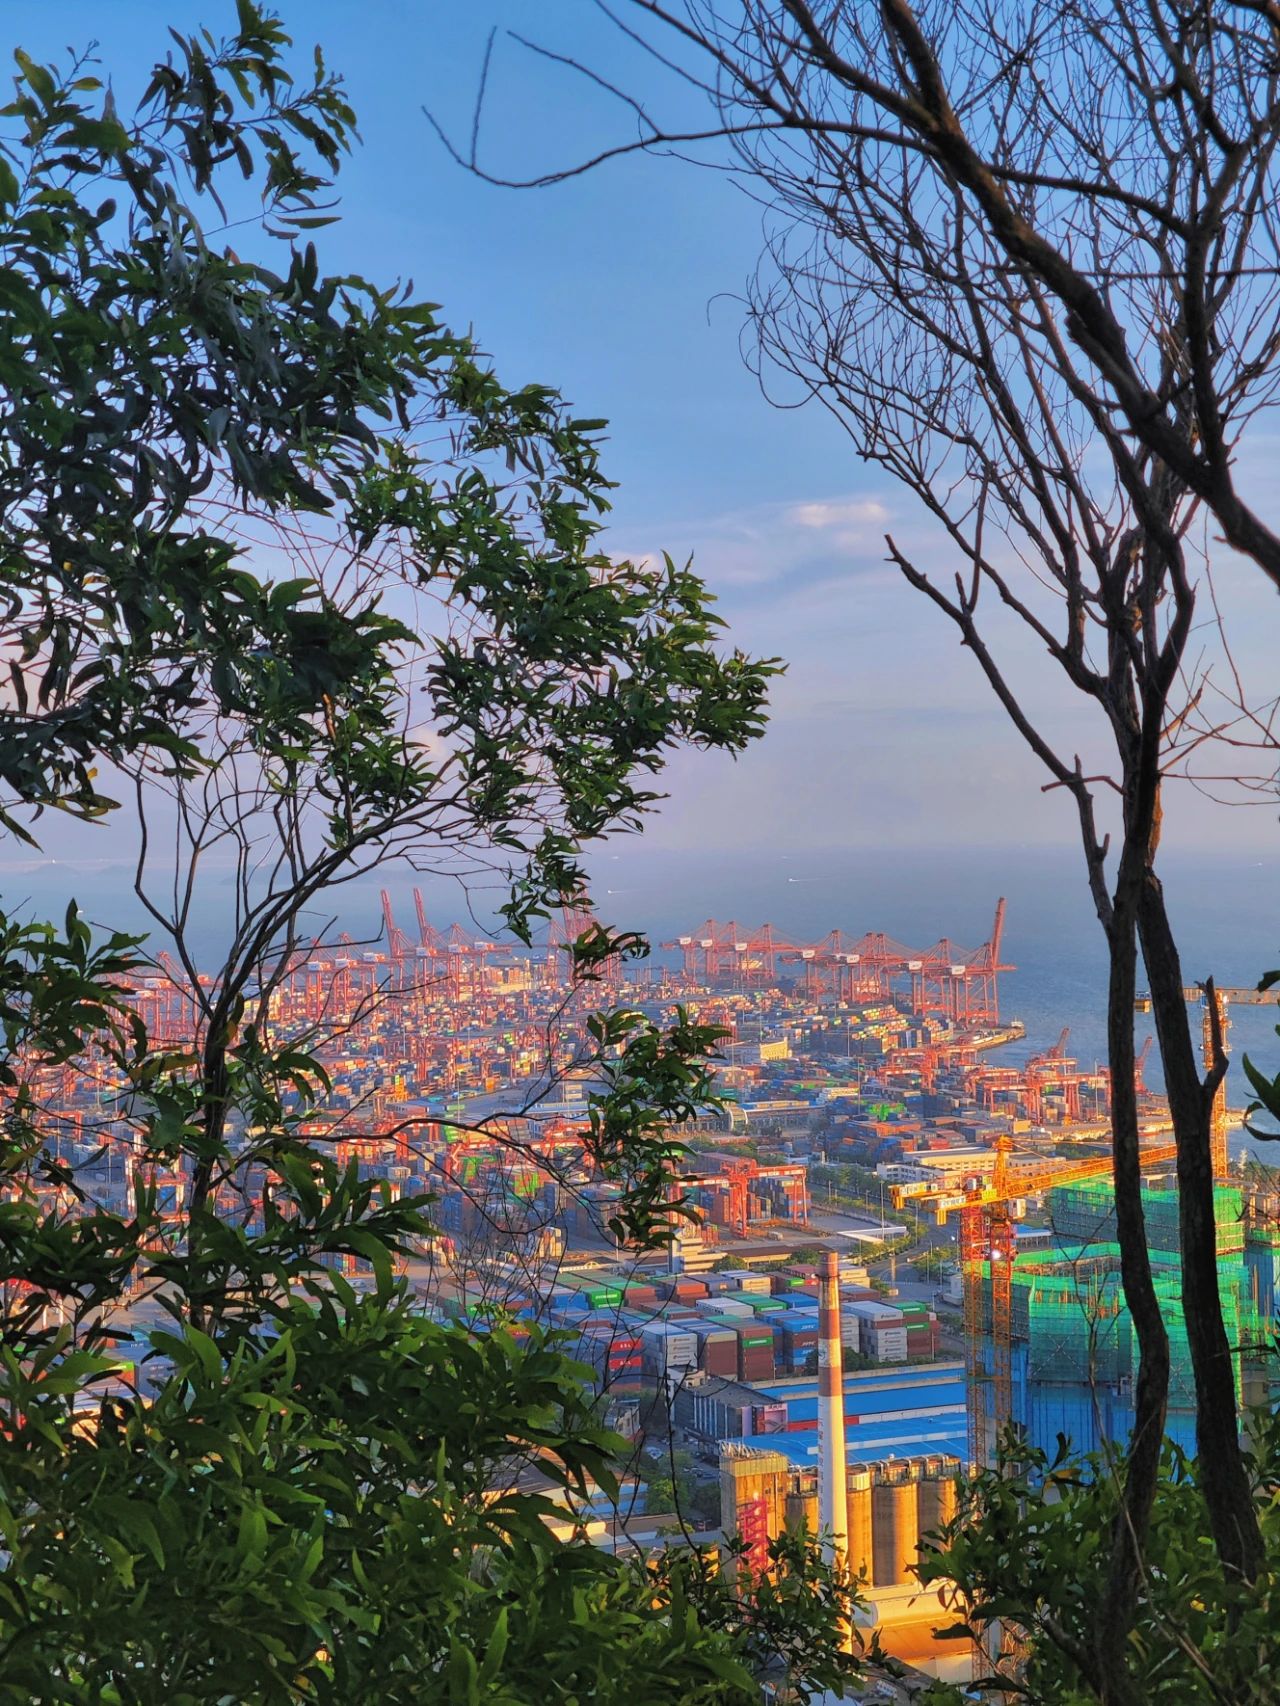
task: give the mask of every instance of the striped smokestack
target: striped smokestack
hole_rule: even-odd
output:
[[[819,1289],[820,1327],[818,1380],[819,1460],[819,1521],[821,1529],[835,1538],[830,1544],[833,1561],[844,1559],[848,1544],[847,1462],[845,1436],[839,1268],[838,1255],[833,1251],[826,1253]]]

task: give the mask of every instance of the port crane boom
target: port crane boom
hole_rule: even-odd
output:
[[[837,1000],[888,999],[896,993],[907,997],[915,1013],[971,1028],[999,1025],[998,976],[1016,968],[1001,959],[1006,905],[1002,897],[996,905],[990,938],[977,950],[964,949],[945,937],[926,949],[915,949],[881,932],[868,932],[856,939],[836,928],[815,943],[785,941],[770,923],[752,928],[708,918],[697,929],[663,942],[661,947],[681,952],[684,976],[714,983],[729,977],[744,986],[772,979],[779,965],[795,967],[807,992]]]

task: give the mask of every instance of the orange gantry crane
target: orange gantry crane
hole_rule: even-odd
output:
[[[1031,1058],[1026,1064],[1026,1096],[1029,1114],[1035,1123],[1042,1123],[1044,1116],[1044,1092],[1049,1089],[1057,1090],[1063,1098],[1065,1119],[1076,1122],[1080,1117],[1079,1075],[1076,1063],[1066,1052],[1070,1034],[1069,1027],[1064,1027],[1056,1044],[1041,1054]]]
[[[711,983],[729,974],[744,984],[768,984],[775,980],[779,958],[799,956],[805,949],[781,936],[769,922],[753,929],[741,926],[735,921],[723,923],[708,918],[694,931],[662,943],[663,949],[679,949],[682,955],[684,975]]]
[[[746,1239],[749,1219],[749,1187],[759,1170],[757,1163],[750,1159],[734,1159],[723,1164],[722,1173],[729,1181],[729,1200],[726,1220],[738,1237]]]
[[[751,1158],[733,1157],[722,1161],[716,1173],[703,1176],[688,1175],[679,1180],[685,1188],[700,1184],[714,1188],[724,1188],[726,1195],[724,1223],[738,1238],[747,1238],[753,1224],[759,1227],[774,1226],[803,1227],[809,1225],[809,1201],[806,1171],[802,1165],[788,1164],[777,1166],[762,1165]],[[789,1215],[752,1215],[753,1185],[767,1187],[776,1181],[784,1198],[790,1206]]]
[[[391,898],[387,890],[381,889],[380,898],[388,951],[393,961],[397,961],[407,958],[411,952],[409,940],[404,931],[397,924],[393,914]]]
[[[547,942],[551,949],[564,951],[564,962],[557,964],[555,952],[549,957],[553,976],[559,981],[560,977],[570,978],[576,969],[571,952],[580,938],[597,927],[601,922],[586,891],[567,897],[559,910],[559,916],[551,920]],[[594,967],[594,978],[607,984],[616,984],[622,979],[622,959],[619,953],[608,955]]]
[[[416,981],[419,967],[427,967],[432,982],[443,972],[451,999],[459,998],[467,985],[474,987],[479,969],[493,956],[508,956],[511,950],[508,945],[473,936],[457,923],[442,931],[430,925],[421,891],[414,887],[413,897],[419,932],[419,944],[415,947],[393,917],[391,897],[385,889],[380,891],[384,933],[395,987],[405,989]]]
[[[991,936],[978,950],[961,949],[944,937],[909,966],[912,976],[912,1003],[916,1012],[926,1016],[935,1013],[949,1021],[967,1026],[994,1025],[999,1023],[998,974],[1016,969],[1000,960],[1006,910],[1004,897],[997,902]]]
[[[962,949],[945,937],[926,950],[917,950],[878,931],[854,939],[836,928],[814,944],[785,941],[770,923],[751,929],[709,918],[694,931],[661,943],[662,948],[681,950],[684,975],[711,983],[730,975],[742,985],[772,982],[781,964],[798,967],[808,993],[828,993],[838,1000],[887,998],[906,984],[912,1010],[922,1017],[939,1016],[950,1022],[974,1028],[999,1023],[998,975],[1014,969],[1000,959],[1006,908],[1004,898],[998,900],[990,938],[977,950]]]

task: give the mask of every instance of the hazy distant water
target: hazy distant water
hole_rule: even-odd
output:
[[[854,935],[877,929],[921,949],[945,936],[970,949],[988,938],[997,896],[1008,898],[1004,958],[1019,968],[1002,980],[1002,1012],[1027,1024],[1027,1044],[1008,1053],[1011,1062],[1054,1041],[1063,1025],[1071,1028],[1070,1052],[1088,1064],[1105,1056],[1105,951],[1077,854],[1012,846],[987,851],[897,850],[775,855],[751,851],[675,854],[635,838],[598,857],[593,875],[600,912],[612,923],[646,930],[655,942],[694,930],[709,916],[750,928],[769,921],[781,935],[812,941],[837,926]],[[1280,958],[1280,863],[1168,857],[1163,869],[1188,984],[1211,973],[1223,984],[1251,985]],[[34,907],[62,906],[71,891],[100,923],[132,928],[141,922],[124,868],[85,865],[0,874],[8,905],[28,896]],[[1247,1099],[1238,1064],[1243,1051],[1280,1071],[1280,1046],[1271,1009],[1237,1008],[1233,1010],[1230,1100],[1237,1106]],[[467,921],[466,898],[455,882],[386,873],[401,926],[414,934],[412,884],[419,881],[433,922]],[[342,890],[340,923],[355,936],[375,938],[381,928],[377,880]],[[211,872],[201,896],[201,955],[214,960],[230,884]],[[489,929],[497,889],[471,896],[475,921]],[[1138,1016],[1138,1040],[1150,1029],[1149,1018]],[[1154,1052],[1148,1080],[1159,1082]],[[1280,1147],[1263,1155],[1280,1163]]]

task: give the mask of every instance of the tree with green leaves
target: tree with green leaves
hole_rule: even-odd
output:
[[[572,1505],[591,1480],[609,1488],[620,1443],[601,1428],[585,1378],[556,1333],[473,1332],[425,1317],[394,1269],[431,1231],[429,1200],[399,1197],[333,1148],[361,1131],[326,1114],[325,1025],[282,1035],[272,1001],[294,963],[324,940],[335,892],[392,858],[502,882],[506,923],[519,941],[584,886],[591,843],[643,822],[667,753],[684,746],[738,751],[761,731],[771,664],[723,650],[707,590],[689,568],[613,562],[598,541],[610,489],[599,467],[599,423],[575,419],[546,387],[505,388],[474,346],[406,291],[325,273],[308,233],[331,220],[330,184],[356,132],[341,83],[323,64],[296,78],[280,21],[242,0],[232,35],[176,36],[128,119],[87,60],[47,68],[20,54],[0,152],[0,553],[9,684],[0,712],[0,821],[11,840],[46,845],[58,815],[131,826],[152,938],[92,929],[74,903],[62,923],[0,915],[0,1535],[0,1701],[147,1703],[545,1700],[748,1700],[762,1668],[784,1661],[802,1691],[848,1671],[837,1642],[848,1593],[809,1549],[782,1542],[768,1583],[732,1582],[695,1554],[639,1563],[554,1535],[548,1485]],[[643,1245],[665,1235],[671,1128],[708,1099],[714,1029],[621,1011],[582,1023],[575,1058],[594,1074],[584,1152],[600,1177],[620,1185],[617,1227]],[[181,1041],[148,1038],[132,996],[163,944],[191,1022]],[[47,1085],[65,1067],[103,1085],[99,1123],[68,1148]],[[588,991],[602,960],[645,944],[596,924],[574,946],[578,980]],[[216,966],[200,959],[213,876],[232,873]],[[124,1149],[139,1181],[130,1203],[102,1190],[99,1162]],[[182,1179],[181,1212],[162,1213],[155,1177]],[[121,1382],[129,1342],[147,1374],[145,1397]],[[256,221],[248,260],[217,239]],[[369,1284],[353,1287],[331,1265],[357,1258]],[[256,1192],[260,1214],[227,1212]]]

